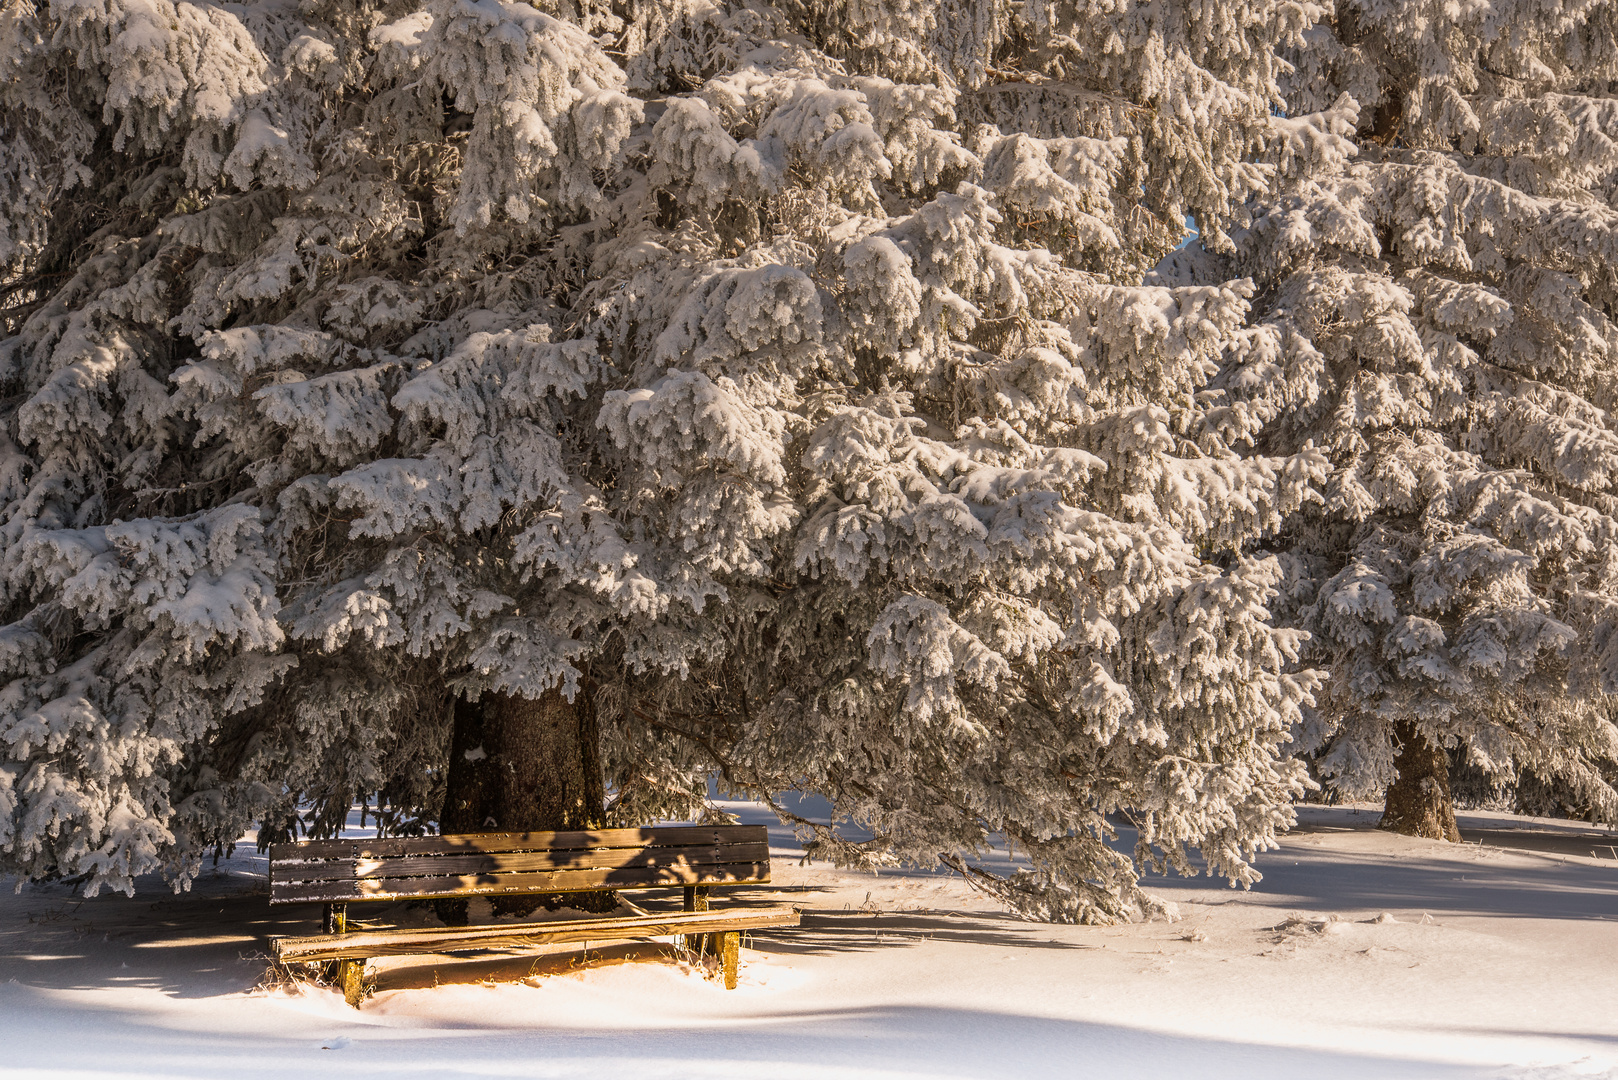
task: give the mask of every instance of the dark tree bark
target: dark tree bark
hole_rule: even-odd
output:
[[[483,706],[456,695],[452,700],[453,722],[444,807],[439,820],[440,834],[460,834],[484,831],[493,827],[492,807],[488,803],[493,784],[489,782],[490,764],[484,744]]]
[[[570,703],[558,688],[535,700],[507,694],[488,694],[482,699],[484,744],[490,765],[485,782],[491,785],[487,806],[499,830],[576,830],[601,828],[604,824],[605,791],[596,718],[587,692],[581,689]]]
[[[1449,782],[1448,757],[1443,748],[1429,741],[1412,722],[1402,721],[1395,724],[1395,738],[1399,748],[1395,756],[1396,779],[1387,791],[1384,813],[1379,823],[1380,828],[1407,835],[1461,842]]]
[[[456,698],[445,804],[440,820],[440,833],[495,831],[553,831],[598,829],[605,825],[605,786],[600,754],[597,721],[589,693],[582,687],[570,703],[558,688],[537,699],[487,692],[476,702]],[[617,906],[614,893],[568,894],[544,898],[520,897],[495,901],[496,911],[527,911],[543,901],[549,908],[563,905],[590,911],[607,911]],[[446,922],[464,921],[465,902],[439,905]]]

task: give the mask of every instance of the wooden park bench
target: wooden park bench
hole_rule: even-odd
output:
[[[762,884],[770,881],[767,830],[762,826],[673,826],[572,832],[491,833],[410,838],[308,841],[270,846],[270,904],[325,903],[324,934],[274,939],[271,950],[278,964],[333,961],[348,1004],[358,1008],[365,993],[362,978],[365,957],[536,946],[562,942],[629,940],[679,934],[695,940],[697,952],[718,952],[727,989],[736,987],[741,930],[798,924],[798,914],[790,907],[709,911],[707,892],[711,887]],[[356,928],[347,912],[350,903],[487,897],[683,887],[684,911],[652,914],[625,902],[635,916],[434,928]]]

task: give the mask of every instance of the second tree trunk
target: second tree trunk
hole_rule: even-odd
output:
[[[1442,747],[1433,743],[1411,722],[1403,721],[1395,724],[1394,735],[1398,746],[1395,759],[1396,779],[1387,791],[1384,813],[1379,824],[1380,828],[1408,835],[1460,842],[1449,781],[1448,756]]]

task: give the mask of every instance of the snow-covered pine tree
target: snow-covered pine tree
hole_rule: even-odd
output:
[[[1229,259],[1190,252],[1171,258],[1158,273],[1167,282],[1252,274],[1263,292],[1246,342],[1215,384],[1262,424],[1254,442],[1261,455],[1319,448],[1336,466],[1322,504],[1303,513],[1285,540],[1287,579],[1277,613],[1314,634],[1309,659],[1332,673],[1299,743],[1329,786],[1348,798],[1386,795],[1385,828],[1458,840],[1447,778],[1447,748],[1506,784],[1522,769],[1561,786],[1596,819],[1618,819],[1618,795],[1610,785],[1618,738],[1602,695],[1618,689],[1618,325],[1618,9],[1611,4],[1447,6],[1347,0],[1295,50],[1275,161],[1285,176]]]
[[[544,11],[510,0],[209,5],[153,0],[7,0],[0,29],[6,296],[0,539],[5,608],[0,831],[5,870],[127,889],[149,869],[186,882],[202,855],[259,821],[261,836],[330,832],[359,795],[387,829],[588,826],[702,811],[712,769],[738,792],[814,791],[832,799],[835,822],[799,822],[820,853],[848,863],[946,859],[992,889],[1052,918],[1109,919],[1140,909],[1135,863],[1104,844],[1117,810],[1139,823],[1138,856],[1188,869],[1188,846],[1234,882],[1288,821],[1304,775],[1279,752],[1315,677],[1288,673],[1302,637],[1266,622],[1280,566],[1239,552],[1311,496],[1323,456],[1238,457],[1249,416],[1203,396],[1219,357],[1247,347],[1245,281],[1173,288],[1131,285],[1175,243],[1188,210],[1216,243],[1273,171],[1263,164],[1281,43],[1298,41],[1317,11],[1295,2],[1100,8],[1062,3],[565,2]],[[998,830],[1033,864],[1011,882],[972,869],[969,859]],[[877,836],[852,845],[829,826],[849,819]]]

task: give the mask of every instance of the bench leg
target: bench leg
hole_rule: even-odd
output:
[[[709,910],[709,889],[705,886],[689,886],[684,888],[684,899],[683,910],[687,912],[704,911]],[[712,935],[698,934],[683,936],[683,945],[698,955],[706,955],[713,951]]]
[[[343,988],[345,1002],[356,1009],[360,1008],[364,995],[363,975],[364,961],[357,959],[338,961],[341,971],[341,984]]]
[[[346,1003],[358,1010],[364,997],[363,975],[364,963],[362,959],[332,961],[328,968],[328,977],[342,987]],[[325,932],[335,934],[347,933],[346,904],[336,903],[327,905],[325,909]]]
[[[725,988],[732,990],[736,988],[738,979],[740,931],[731,931],[718,935],[722,942],[721,948],[722,966]]]
[[[338,903],[329,903],[323,906],[322,932],[326,934],[338,934],[346,932],[346,904]],[[330,961],[323,964],[321,968],[322,975],[329,983],[340,983],[342,974],[341,961]]]

